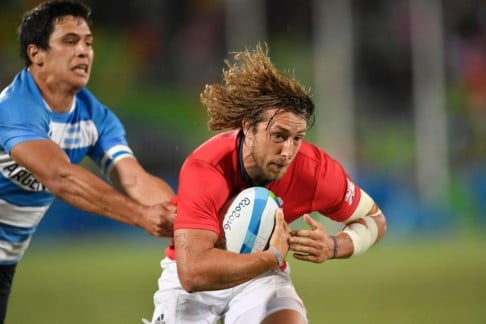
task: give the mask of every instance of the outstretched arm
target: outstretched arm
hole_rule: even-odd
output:
[[[173,189],[162,179],[146,172],[140,164],[133,157],[128,157],[118,161],[110,175],[110,179],[116,188],[141,204],[149,206],[159,204],[166,209],[165,217],[149,219],[148,217],[144,217],[148,227],[150,223],[159,223],[165,230],[167,236],[172,236],[172,229],[175,216],[175,206],[169,202],[175,195]]]
[[[152,205],[166,202],[171,200],[175,195],[174,191],[164,180],[149,173],[132,157],[128,157],[118,162],[110,175],[110,179],[115,187],[119,190],[140,203],[146,205]]]
[[[11,157],[18,163],[30,171],[36,179],[45,185],[54,195],[76,207],[88,212],[102,215],[127,224],[143,227],[146,231],[155,236],[161,236],[169,234],[164,227],[159,224],[148,224],[144,218],[165,218],[167,213],[166,207],[160,205],[146,206],[119,192],[92,173],[81,167],[70,163],[69,158],[52,140],[32,140],[15,145],[10,152]]]

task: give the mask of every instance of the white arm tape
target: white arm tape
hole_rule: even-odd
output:
[[[362,189],[361,190],[361,198],[357,207],[353,214],[345,221],[350,222],[356,220],[365,216],[370,211],[374,204],[374,202],[372,198]]]
[[[376,242],[378,235],[378,226],[376,222],[373,217],[374,216],[382,213],[380,211],[376,214],[364,217],[368,230],[370,234],[371,244],[372,245]]]
[[[366,225],[357,222],[349,224],[344,228],[343,232],[347,233],[353,243],[354,249],[352,256],[359,255],[366,251],[375,243],[378,236],[378,227],[372,216],[366,216],[362,218],[366,221]]]

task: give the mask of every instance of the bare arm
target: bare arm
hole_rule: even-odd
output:
[[[278,268],[278,263],[274,254],[270,250],[248,254],[237,254],[216,247],[218,238],[214,232],[206,230],[192,229],[180,229],[175,231],[174,237],[179,278],[184,289],[189,292],[230,288],[247,281],[269,270]],[[288,247],[287,242],[289,236],[288,227],[284,220],[283,214],[280,210],[277,214],[275,230],[270,245],[278,249],[285,259]]]
[[[143,168],[134,158],[128,157],[119,161],[111,173],[110,176],[112,182],[116,188],[138,202],[144,205],[150,206],[158,204],[165,210],[164,217],[149,218],[151,215],[145,215],[141,222],[147,223],[144,227],[150,226],[151,223],[155,223],[162,228],[164,232],[163,236],[172,236],[174,219],[176,214],[176,207],[169,202],[176,195],[171,187],[163,180],[146,172]]]
[[[365,232],[376,231],[376,237],[369,236],[369,247],[374,245],[386,234],[386,219],[382,212],[376,203],[373,203],[372,208],[363,216],[349,222],[347,224],[344,231],[340,232],[335,235],[338,247],[336,258],[346,258],[358,254],[356,243],[352,239],[350,235],[346,230],[347,227],[355,223],[363,225],[362,227]],[[367,249],[365,246],[365,249],[358,252],[360,253],[364,253]],[[360,240],[364,240],[363,236]]]
[[[145,206],[118,192],[95,175],[83,168],[70,163],[66,154],[52,140],[36,140],[22,143],[13,147],[10,154],[13,159],[33,173],[37,180],[44,184],[54,195],[80,209],[107,217],[127,224],[144,227],[146,231],[155,236],[160,236],[164,234],[162,230],[156,226],[146,227],[143,218],[150,215],[156,216],[164,213],[161,206]]]
[[[140,164],[134,158],[125,158],[117,163],[117,164],[110,175],[110,179],[117,189],[125,193],[130,197],[142,204],[147,205],[152,205],[166,202],[171,200],[175,195],[175,194],[171,187],[163,180],[146,172]]]

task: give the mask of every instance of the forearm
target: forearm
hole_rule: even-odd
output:
[[[379,241],[384,235],[386,231],[386,220],[381,210],[374,204],[372,209],[363,217],[354,220],[346,224],[342,232],[335,234],[336,252],[336,258],[345,258],[355,255],[362,254]]]
[[[162,179],[152,175],[144,170],[140,164],[133,158],[128,157],[118,162],[118,163],[110,175],[110,179],[116,188],[138,202],[148,206],[163,203],[171,200],[175,195],[173,189]]]
[[[84,211],[105,216],[132,225],[140,225],[140,218],[145,213],[147,208],[117,191],[94,174],[79,166],[71,163],[65,152],[61,150],[57,144],[50,140],[35,140],[21,143],[13,147],[10,154],[15,161],[32,172],[35,178],[42,183],[57,197]]]
[[[199,262],[193,262],[184,266],[186,273],[184,274],[179,273],[183,287],[189,292],[215,290],[230,288],[250,280],[272,269],[278,269],[278,262],[274,254],[268,250],[261,252],[249,254],[237,254],[223,250],[214,248]]]
[[[140,203],[148,206],[165,202],[169,201],[176,195],[172,189],[166,182],[161,179],[156,177],[149,174],[145,174],[140,177],[132,184],[125,185],[120,188],[124,193],[133,199]]]
[[[196,229],[177,229],[174,234],[174,240],[179,278],[184,289],[189,292],[208,290],[215,290],[233,287],[258,276],[269,270],[278,268],[278,261],[274,253],[268,250],[262,252],[247,254],[238,254],[225,250],[222,240],[212,231]]]
[[[139,219],[144,211],[144,207],[126,196],[118,192],[112,187],[90,172],[79,166],[70,164],[68,167],[64,168],[62,172],[43,181],[55,196],[69,203],[78,208],[88,212],[108,217],[121,222],[132,225],[139,225]]]

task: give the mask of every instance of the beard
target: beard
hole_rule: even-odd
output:
[[[254,182],[261,185],[273,181],[278,180],[283,177],[288,167],[285,163],[271,161],[267,162],[262,160],[263,159],[258,159],[258,155],[252,150],[251,156],[255,163],[255,165],[252,169],[253,178]]]

